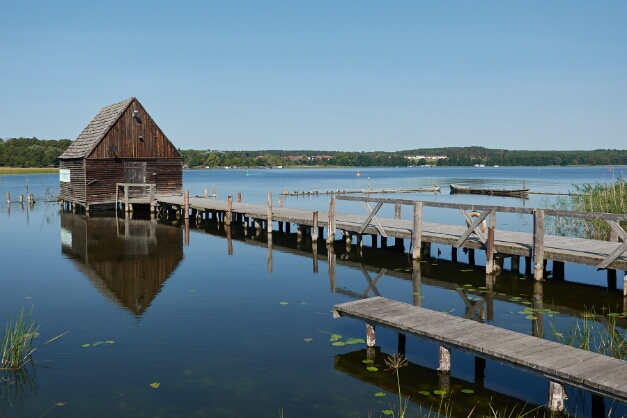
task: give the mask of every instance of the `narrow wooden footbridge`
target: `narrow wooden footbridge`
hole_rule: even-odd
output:
[[[278,206],[272,204],[272,194],[268,194],[267,205],[241,203],[241,194],[235,202],[230,195],[226,201],[207,197],[190,197],[186,191],[183,196],[155,197],[161,216],[191,216],[199,219],[216,217],[227,225],[235,222],[260,229],[265,228],[271,235],[273,222],[277,222],[279,230],[289,232],[290,224],[296,224],[298,233],[310,233],[313,241],[322,239],[325,227],[327,231],[327,243],[335,242],[337,231],[349,242],[356,238],[358,244],[363,245],[363,235],[370,235],[374,247],[381,236],[381,246],[387,246],[387,238],[394,238],[397,246],[405,239],[410,241],[411,254],[414,259],[420,259],[423,253],[430,250],[431,243],[467,248],[472,251],[477,249],[486,251],[486,273],[493,274],[499,270],[498,258],[511,257],[517,264],[520,256],[526,257],[526,262],[533,264],[534,278],[538,280],[543,278],[547,260],[552,260],[554,273],[563,271],[565,262],[595,266],[600,269],[608,269],[608,274],[616,274],[616,270],[627,270],[627,233],[619,224],[627,220],[627,214],[617,214],[565,211],[499,206],[476,205],[365,197],[335,196],[331,198],[329,210],[320,212],[312,210],[284,207],[280,197]],[[545,216],[599,220],[608,224],[610,229],[609,241],[549,235],[545,233]],[[533,215],[534,226],[532,234],[496,229],[496,217],[498,212]],[[460,210],[462,225],[423,222],[423,207]],[[335,210],[338,201],[363,202],[365,214],[342,213]],[[387,218],[376,216],[383,204],[395,205],[395,218]],[[401,206],[411,206],[413,220],[401,219]]]
[[[562,383],[586,390],[594,394],[614,399],[627,404],[627,362],[604,355],[592,352],[470,320],[380,297],[375,297],[334,305],[334,318],[345,316],[365,321],[367,342],[368,347],[375,347],[375,326],[379,325],[401,333],[429,340],[440,345],[439,356],[439,371],[448,373],[451,368],[450,350],[455,349],[467,352],[478,357],[495,361],[544,376],[550,380],[549,409],[557,411],[563,410],[563,403],[566,398]]]

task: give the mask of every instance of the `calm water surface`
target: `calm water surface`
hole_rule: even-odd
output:
[[[366,417],[398,404],[394,374],[385,370],[384,357],[399,350],[397,334],[381,328],[377,333],[377,372],[366,371],[364,343],[332,346],[329,334],[342,334],[342,340],[365,337],[364,323],[348,319],[333,319],[329,310],[337,303],[379,295],[409,303],[416,302],[408,258],[400,252],[336,248],[335,273],[329,267],[327,249],[321,244],[315,259],[310,242],[297,243],[295,236],[275,232],[270,250],[263,235],[257,238],[234,226],[228,234],[214,223],[192,224],[187,246],[183,226],[147,219],[123,219],[110,214],[86,216],[59,212],[59,205],[43,203],[47,194],[58,194],[58,175],[0,176],[0,191],[10,191],[15,202],[27,182],[38,203],[32,209],[4,203],[0,221],[1,286],[0,315],[16,317],[22,308],[33,311],[40,324],[39,344],[68,330],[68,334],[38,349],[34,356],[40,365],[15,381],[0,382],[0,416],[21,417],[100,417],[277,416],[282,409],[285,417]],[[480,196],[448,195],[448,182],[500,188],[521,188],[523,179],[532,191],[561,193],[573,189],[573,184],[606,182],[620,175],[625,168],[408,168],[386,169],[358,169],[258,170],[206,170],[184,171],[184,187],[196,196],[215,185],[219,200],[242,191],[244,202],[265,203],[268,191],[277,199],[281,191],[366,189],[369,176],[372,189],[430,187],[437,181],[444,193],[384,195],[408,199],[535,207],[547,205],[546,195],[533,195],[527,200]],[[432,258],[422,264],[421,306],[552,339],[551,326],[563,331],[587,307],[623,312],[622,283],[608,291],[605,273],[592,268],[566,265],[566,282],[544,281],[544,307],[560,313],[531,321],[519,312],[533,300],[533,282],[524,278],[524,262],[520,272],[502,272],[489,293],[482,267],[468,267],[466,254],[459,250],[459,264],[451,263],[451,248],[432,246]],[[484,378],[476,377],[474,357],[454,351],[450,387],[454,416],[464,416],[479,401],[477,411],[489,412],[487,401],[499,407],[528,403],[534,406],[546,403],[548,380],[487,361]],[[401,370],[403,393],[410,397],[409,416],[420,416],[420,410],[440,403],[433,393],[442,383],[437,372],[437,346],[411,337],[405,344],[410,366]],[[568,387],[568,409],[579,416],[592,416],[591,396]],[[285,197],[284,206],[327,210],[329,196]],[[530,230],[529,218],[499,215],[499,229]],[[426,221],[462,222],[460,213],[425,211]],[[337,210],[365,213],[363,207],[340,201]],[[627,415],[627,410],[619,405],[615,416]],[[601,406],[608,412],[612,404],[607,398]],[[478,265],[483,263],[481,251],[476,253]],[[474,394],[462,394],[461,389],[474,389]]]

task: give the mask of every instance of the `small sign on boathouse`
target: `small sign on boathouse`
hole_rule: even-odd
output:
[[[69,169],[60,169],[59,174],[60,172],[60,182],[64,182],[68,183],[71,182],[70,171]]]

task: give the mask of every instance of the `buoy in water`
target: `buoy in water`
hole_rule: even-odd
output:
[[[246,176],[249,176],[249,172],[247,170],[246,172]]]
[[[357,171],[356,176],[359,177],[360,177],[360,171]]]

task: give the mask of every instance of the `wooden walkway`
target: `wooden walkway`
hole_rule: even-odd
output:
[[[605,267],[612,270],[627,270],[627,257],[624,253],[627,242],[618,243],[618,237],[614,242],[544,235],[542,259],[557,262],[569,262],[599,267],[605,260],[612,259],[611,254],[621,253]],[[414,240],[415,221],[399,219],[370,217],[365,215],[334,213],[334,219],[330,230],[340,229],[348,234],[358,234],[358,241],[364,234]],[[470,233],[469,226],[421,222],[421,234],[419,238],[422,243],[433,243],[473,249],[486,249],[486,241],[478,234]],[[493,251],[508,256],[534,257],[534,234],[501,230],[494,230]],[[272,221],[291,223],[307,227],[329,228],[329,212],[325,211],[316,212],[316,221],[312,210],[271,206]],[[189,197],[189,207],[198,214],[210,212],[227,213],[230,204],[226,201],[197,197]],[[255,204],[232,202],[230,209],[232,214],[239,214],[246,218],[262,221],[268,220],[268,206]],[[184,208],[185,201],[184,197],[156,197],[159,206],[176,206],[180,209]],[[466,205],[470,210],[473,205]]]
[[[425,338],[442,346],[461,350],[485,359],[492,360],[539,374],[546,377],[551,381],[584,389],[593,393],[627,403],[627,362],[599,354],[465,319],[380,297],[344,303],[334,306],[334,317],[345,316],[365,321],[371,326],[380,325],[402,333]]]

